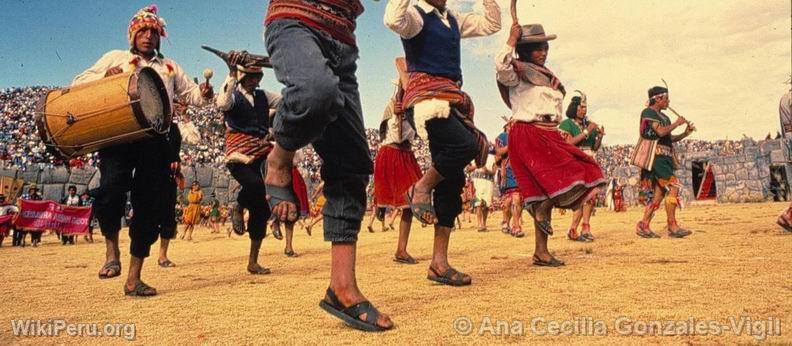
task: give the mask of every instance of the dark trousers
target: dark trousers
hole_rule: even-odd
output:
[[[101,174],[100,187],[91,192],[95,200],[93,206],[102,234],[106,236],[119,233],[121,226],[121,219],[124,215],[126,200],[126,194],[129,190],[134,216],[129,226],[130,246],[130,254],[135,257],[144,258],[149,256],[151,246],[158,238],[161,226],[165,221],[168,208],[173,209],[175,203],[166,206],[161,191],[169,188],[170,171],[169,146],[166,137],[153,137],[100,150],[99,154],[101,159],[99,169]]]
[[[25,232],[17,229],[13,229],[12,244],[12,246],[20,246],[22,243],[23,237],[24,239]]]
[[[61,235],[61,240],[64,245],[68,243],[70,244],[74,244],[74,240],[75,236],[73,235]]]
[[[457,217],[462,211],[461,193],[465,183],[464,169],[475,157],[478,151],[478,145],[472,133],[452,114],[448,119],[435,118],[426,122],[430,153],[432,158],[433,166],[444,178],[435,188],[433,195],[433,206],[440,226],[453,228]],[[412,118],[412,109],[408,111],[408,116]]]
[[[36,231],[32,231],[30,232],[26,232],[31,234],[31,242],[39,242],[41,241],[42,233],[44,232]],[[24,234],[23,236],[23,243],[24,241]]]
[[[311,143],[323,162],[321,173],[326,201],[323,211],[324,240],[334,242],[353,242],[357,239],[366,205],[366,188],[373,166],[365,136],[358,84],[356,76],[358,53],[357,47],[345,44],[296,20],[281,19],[271,22],[266,28],[265,39],[277,79],[285,86],[273,126],[276,141],[283,149],[294,151]]]
[[[266,163],[263,157],[249,164],[235,163],[228,164],[227,167],[235,180],[240,184],[241,188],[237,197],[237,201],[242,208],[248,209],[249,215],[247,226],[248,233],[251,240],[260,240],[264,238],[266,234],[266,224],[272,214],[266,199],[266,192],[262,172],[262,168]]]

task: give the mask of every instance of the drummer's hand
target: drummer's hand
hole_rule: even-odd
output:
[[[107,77],[118,74],[123,73],[123,71],[120,66],[116,66],[107,70],[105,74],[105,77]]]
[[[209,99],[213,98],[214,94],[213,87],[210,85],[206,83],[202,83],[199,85],[200,93],[201,91],[201,96],[205,98],[205,99]]]

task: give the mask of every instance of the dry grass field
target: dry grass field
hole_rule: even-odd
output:
[[[42,247],[11,248],[9,238],[0,249],[2,294],[0,298],[0,344],[127,344],[123,337],[37,337],[15,337],[11,331],[12,319],[63,319],[69,323],[133,323],[136,343],[152,344],[338,344],[491,344],[496,343],[675,344],[752,343],[762,340],[761,335],[750,336],[747,329],[736,331],[701,330],[699,335],[682,335],[683,329],[666,329],[664,325],[653,335],[625,335],[646,333],[646,320],[693,320],[710,324],[740,322],[740,316],[752,318],[753,334],[761,334],[762,326],[777,318],[781,336],[766,336],[764,342],[791,344],[792,336],[792,234],[783,233],[774,223],[785,203],[754,204],[691,206],[680,213],[681,222],[695,232],[687,239],[657,239],[639,239],[632,230],[641,210],[635,209],[618,214],[600,211],[593,220],[596,242],[583,244],[563,238],[570,214],[561,217],[556,213],[553,223],[557,233],[551,240],[550,247],[568,266],[556,269],[532,267],[533,235],[518,240],[496,231],[500,213],[490,220],[490,233],[478,233],[470,223],[452,235],[451,264],[473,276],[473,286],[458,288],[436,285],[425,279],[433,236],[429,228],[414,227],[409,250],[421,263],[411,266],[393,263],[397,232],[360,233],[357,273],[362,290],[380,310],[391,315],[397,326],[393,331],[370,335],[350,329],[317,307],[329,279],[329,247],[317,230],[312,238],[299,229],[295,235],[295,250],[302,256],[290,259],[283,255],[283,242],[268,236],[262,250],[262,263],[274,272],[267,276],[249,276],[245,270],[248,238],[209,234],[208,229],[199,229],[193,242],[175,240],[170,256],[178,267],[163,269],[150,259],[144,269],[144,280],[159,290],[159,296],[145,299],[122,296],[123,277],[99,281],[96,274],[103,261],[104,246],[100,235],[96,243],[62,247],[53,236],[45,236]],[[122,237],[123,276],[128,266],[128,238]],[[652,228],[661,230],[666,216],[661,210]],[[553,331],[553,322],[569,321],[561,331]],[[509,330],[497,329],[497,320],[509,323]],[[473,329],[462,330],[470,320]]]

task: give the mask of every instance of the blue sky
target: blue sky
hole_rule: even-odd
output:
[[[606,126],[606,143],[633,143],[637,135],[637,118],[642,108],[646,90],[664,78],[672,85],[672,105],[699,126],[695,139],[739,138],[743,133],[759,138],[778,129],[778,100],[790,87],[783,84],[792,70],[789,0],[763,0],[749,7],[739,0],[707,1],[668,0],[663,2],[616,0],[537,0],[518,2],[521,23],[541,22],[548,32],[558,34],[559,38],[552,42],[548,63],[570,90],[582,89],[590,96],[589,115],[593,120]],[[66,85],[77,74],[90,66],[107,50],[127,48],[126,31],[129,18],[139,9],[153,1],[58,1],[2,0],[0,19],[4,29],[0,37],[0,87],[36,85]],[[169,38],[162,43],[163,53],[181,64],[191,76],[199,76],[204,68],[211,68],[221,77],[227,70],[219,59],[199,48],[202,43],[224,50],[241,49],[266,54],[262,38],[262,22],[268,1],[254,0],[212,1],[162,0],[156,3],[167,22]],[[363,0],[367,10],[359,20],[357,33],[361,55],[358,72],[366,127],[377,127],[385,103],[392,91],[391,80],[395,77],[393,58],[402,54],[401,41],[381,24],[386,1]],[[503,125],[500,117],[509,113],[495,89],[493,56],[505,41],[506,29],[492,37],[466,40],[463,53],[464,89],[473,97],[477,111],[476,122],[493,139]],[[478,8],[480,0],[449,0],[450,8],[465,10]],[[279,91],[281,87],[270,73],[261,84],[265,88]],[[507,8],[503,8],[504,28],[510,25]],[[218,85],[222,79],[215,77],[212,84]]]

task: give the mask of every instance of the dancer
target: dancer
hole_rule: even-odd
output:
[[[268,158],[265,182],[269,201],[274,216],[282,221],[295,221],[298,217],[297,200],[293,193],[291,171],[294,153],[311,143],[323,162],[321,172],[327,204],[324,209],[324,239],[331,243],[331,263],[330,282],[320,306],[326,311],[339,318],[354,328],[367,331],[381,331],[393,328],[393,324],[388,316],[379,312],[365,297],[357,286],[355,271],[357,241],[365,208],[367,179],[373,170],[364,127],[356,75],[358,52],[354,31],[357,17],[364,11],[360,0],[271,0],[265,20],[265,41],[277,79],[284,85],[282,101],[277,110],[274,125],[275,145]]]
[[[521,26],[516,22],[512,25],[506,46],[496,55],[497,78],[505,102],[512,110],[512,127],[509,133],[508,144],[509,157],[522,197],[535,221],[535,249],[533,257],[533,265],[554,267],[563,266],[564,262],[551,255],[547,246],[548,237],[554,233],[551,224],[552,208],[576,209],[593,197],[606,182],[596,161],[576,147],[564,141],[557,128],[561,120],[562,106],[565,90],[560,81],[545,65],[549,49],[548,41],[555,39],[556,35],[546,35],[540,23]]]
[[[167,137],[153,137],[100,150],[101,163],[99,167],[101,175],[100,187],[91,193],[96,199],[94,206],[106,244],[106,261],[98,275],[102,279],[120,276],[121,268],[119,260],[118,237],[127,191],[131,191],[131,198],[135,216],[130,227],[130,250],[131,256],[130,267],[123,293],[129,296],[151,296],[157,294],[157,290],[141,281],[142,263],[149,254],[151,245],[157,240],[160,223],[166,208],[172,208],[172,204],[166,206],[163,199],[155,198],[158,191],[168,185],[167,180],[170,174]],[[139,10],[129,23],[128,34],[129,49],[112,51],[106,54],[93,66],[75,78],[72,86],[148,66],[157,71],[165,85],[170,101],[177,96],[192,105],[204,105],[213,95],[213,89],[207,84],[196,85],[177,63],[164,57],[160,50],[160,38],[166,36],[164,20],[158,16],[156,6],[152,5]]]
[[[478,232],[488,232],[487,223],[490,208],[492,207],[494,191],[494,180],[496,169],[494,155],[488,155],[486,165],[481,167],[475,168],[475,162],[468,166],[472,171],[470,175],[472,179],[475,190],[475,196],[473,200],[473,207],[476,212],[476,217],[478,225]]]
[[[661,237],[650,229],[650,224],[656,210],[660,208],[661,202],[665,201],[665,208],[667,216],[667,232],[670,237],[683,238],[693,233],[680,227],[676,218],[676,209],[679,203],[678,197],[681,185],[674,172],[678,165],[674,154],[673,143],[682,140],[690,135],[696,129],[681,116],[673,122],[662,111],[668,108],[670,104],[670,100],[667,88],[656,86],[648,90],[648,107],[641,112],[640,135],[643,140],[656,141],[656,150],[649,154],[654,156],[650,169],[641,169],[641,179],[654,189],[653,198],[645,209],[643,217],[636,226],[636,234],[644,238],[657,238]],[[672,135],[672,131],[682,125],[686,126],[684,133],[677,135]]]
[[[517,238],[521,238],[525,236],[522,227],[522,212],[523,208],[521,195],[510,161],[508,151],[508,133],[513,123],[507,120],[503,131],[496,139],[495,145],[496,159],[500,181],[499,187],[501,193],[503,216],[503,220],[501,226],[503,232]]]
[[[587,100],[585,94],[581,93],[581,96],[573,96],[566,112],[567,119],[560,123],[559,129],[566,142],[579,148],[585,153],[593,158],[596,152],[600,148],[604,132],[597,124],[587,118]],[[594,237],[591,232],[590,221],[595,205],[594,206],[595,199],[590,199],[580,209],[576,209],[572,215],[572,222],[567,233],[568,239],[577,241],[586,242],[594,241]],[[577,231],[578,226],[582,222],[582,229],[579,235]]]
[[[428,269],[427,279],[446,285],[463,286],[472,284],[472,277],[453,268],[448,261],[449,238],[456,219],[462,209],[461,193],[465,182],[464,167],[475,158],[477,165],[484,165],[489,148],[486,138],[473,124],[473,103],[469,96],[461,90],[462,79],[461,62],[461,38],[492,35],[500,30],[500,9],[495,0],[483,0],[484,14],[465,13],[459,14],[446,9],[446,0],[421,0],[413,7],[410,0],[389,0],[384,19],[385,25],[400,36],[404,47],[409,75],[402,104],[407,119],[413,123],[419,136],[427,140],[432,158],[432,165],[412,188],[409,200],[413,215],[423,223],[435,225],[435,234],[432,260]]]
[[[237,196],[237,202],[232,212],[232,227],[237,234],[243,234],[247,230],[250,240],[250,246],[247,269],[250,274],[259,275],[269,274],[271,270],[260,265],[258,259],[261,245],[266,234],[266,225],[272,214],[265,198],[267,193],[262,174],[267,156],[272,149],[272,144],[267,140],[270,133],[270,110],[277,107],[281,99],[279,94],[257,88],[263,76],[262,67],[240,64],[246,60],[246,52],[230,51],[226,60],[229,73],[215,102],[218,109],[223,112],[226,127],[225,144],[226,166],[241,188]],[[242,214],[246,208],[249,214],[247,225],[244,224]]]
[[[186,226],[184,231],[180,237],[180,239],[185,239],[185,235],[188,241],[192,241],[192,233],[196,224],[200,223],[202,208],[203,192],[202,192],[198,181],[193,181],[187,197],[188,205],[184,212],[183,221]]]
[[[413,217],[407,198],[408,189],[416,183],[421,177],[422,173],[412,149],[412,142],[415,137],[415,132],[405,117],[402,106],[404,91],[399,77],[396,82],[395,92],[391,97],[386,107],[380,124],[379,131],[381,145],[377,153],[374,170],[374,201],[378,208],[389,208],[392,212],[394,217],[401,211],[401,218],[399,226],[399,236],[393,260],[398,263],[409,264],[416,264],[417,260],[407,252],[407,248]],[[404,61],[400,57],[397,61],[397,68],[401,74],[404,69]]]
[[[788,147],[792,137],[792,77],[787,83],[791,84],[791,89],[786,93],[782,97],[779,104],[779,114],[783,136],[783,140],[786,142]],[[792,232],[792,202],[789,207],[777,218],[777,223],[783,229],[788,232]]]

